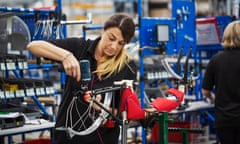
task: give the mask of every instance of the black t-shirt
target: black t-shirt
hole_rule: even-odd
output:
[[[215,127],[220,128],[218,127],[240,126],[240,70],[240,49],[234,49],[230,50],[226,50],[219,52],[214,56],[213,56],[208,64],[203,81],[202,89],[203,88],[209,90],[211,90],[215,89],[216,91],[215,96],[216,94],[215,105]]]
[[[115,125],[117,126],[113,128],[109,128],[99,127],[98,130],[86,136],[75,136],[71,139],[68,139],[65,132],[59,131],[55,131],[54,140],[54,144],[63,144],[67,143],[74,144],[95,144],[101,141],[105,144],[113,144],[118,142],[119,130],[119,126]],[[81,38],[67,38],[69,39],[57,40],[53,43],[60,47],[71,51],[78,60],[87,59],[90,63],[90,67],[91,71],[96,71],[97,63],[94,57],[94,52],[97,45],[100,39],[99,37],[95,40],[85,40]],[[67,76],[66,82],[64,90],[64,96],[61,102],[58,112],[56,120],[56,127],[60,127],[65,126],[67,113],[67,110],[72,99],[75,95],[73,94],[81,89],[81,83],[76,81],[76,79],[71,77]],[[93,75],[91,80],[89,83],[89,88],[93,89],[97,89],[112,86],[114,81],[119,81],[124,79],[131,80],[136,80],[136,66],[134,62],[130,60],[129,67],[125,66],[120,72],[113,76],[102,81],[98,80],[97,76]],[[88,103],[84,102],[82,96],[79,97],[78,111],[74,111],[72,114],[73,118],[73,122],[79,120],[78,113],[84,113],[88,107]],[[120,95],[118,91],[115,95],[115,107],[118,107],[120,99]]]

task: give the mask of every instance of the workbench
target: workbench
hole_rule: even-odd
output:
[[[160,114],[159,119],[159,125],[160,123],[159,131],[160,143],[163,144],[168,144],[168,133],[169,129],[168,126],[168,122],[172,121],[168,118],[168,115],[171,114],[180,114],[189,112],[198,111],[200,110],[214,108],[214,104],[209,103],[204,101],[196,101],[192,102],[189,102],[187,107],[184,109],[177,109],[170,112],[171,113],[164,112]],[[188,133],[199,133],[203,130],[196,128],[198,129],[193,128],[189,129],[185,129],[179,128],[180,129],[175,129],[175,131],[178,131],[182,132],[183,138],[183,144],[188,144]]]

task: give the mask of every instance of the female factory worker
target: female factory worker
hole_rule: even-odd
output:
[[[76,123],[80,121],[79,115],[83,115],[88,110],[89,102],[89,91],[101,88],[110,87],[114,85],[114,82],[124,80],[136,80],[136,64],[132,61],[124,48],[125,44],[129,43],[135,32],[135,25],[131,17],[124,14],[115,14],[106,21],[104,25],[102,35],[94,40],[85,40],[81,38],[71,38],[56,40],[52,42],[40,41],[34,41],[28,44],[28,48],[34,55],[44,57],[53,60],[61,62],[67,75],[66,83],[64,91],[65,93],[59,108],[56,121],[56,129],[64,126],[66,128],[73,126],[77,126]],[[65,131],[56,130],[54,134],[54,144],[68,144],[66,143],[75,144],[117,144],[120,130],[118,125],[107,125],[105,124],[90,134],[82,136],[77,135],[71,136]],[[129,89],[124,90],[126,91],[117,92],[115,96],[115,105],[114,109],[118,108],[120,112],[124,110],[127,104],[128,119],[136,120],[145,118],[147,112],[141,109],[139,102],[135,93]],[[92,74],[91,80],[88,84],[88,89],[82,94],[76,102],[77,104],[77,108],[69,113],[69,109],[73,109],[76,107],[71,107],[75,94],[82,88],[81,73],[79,63],[81,59],[87,59],[90,63],[90,70]],[[170,101],[160,98],[152,103],[153,108],[149,109],[150,112],[157,110],[162,111],[169,111],[177,107],[183,98],[183,94],[171,88],[169,92],[180,97],[180,101]],[[95,109],[100,108],[95,105]],[[87,124],[89,121],[83,121]],[[101,95],[97,99],[101,99]],[[166,102],[170,103],[166,106]],[[163,107],[163,102],[166,107]]]
[[[135,25],[131,17],[124,14],[115,14],[106,21],[103,28],[102,35],[94,40],[85,40],[81,38],[68,38],[54,41],[50,43],[45,41],[33,41],[29,43],[28,48],[34,55],[44,57],[53,60],[61,62],[67,75],[66,84],[64,89],[65,93],[59,108],[56,121],[56,127],[65,126],[67,111],[69,105],[73,98],[73,92],[79,91],[81,87],[80,77],[81,75],[79,63],[79,60],[86,59],[90,62],[90,69],[92,73],[92,78],[89,84],[89,89],[95,89],[113,86],[113,82],[125,79],[130,80],[134,80],[136,77],[136,66],[129,56],[124,48],[125,44],[129,43],[134,35],[135,29]],[[91,134],[83,136],[75,136],[72,138],[68,137],[65,131],[56,131],[54,135],[54,144],[94,144],[117,144],[120,130],[118,126],[113,127],[115,128],[100,127]],[[86,104],[80,104],[78,109],[80,113],[86,111],[87,107]],[[79,115],[76,111],[71,115]],[[80,101],[85,99],[80,96]]]
[[[240,21],[234,21],[229,24],[224,31],[223,35],[222,44],[224,50],[219,52],[213,56],[208,64],[203,81],[202,90],[203,95],[207,98],[210,98],[211,101],[215,103],[215,122],[214,126],[219,137],[221,144],[240,144]],[[215,96],[212,92],[213,88],[215,91]]]

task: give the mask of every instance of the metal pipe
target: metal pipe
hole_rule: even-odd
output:
[[[68,25],[77,24],[91,24],[92,22],[92,20],[73,20],[69,21],[70,20],[66,21],[60,21],[60,24]]]
[[[233,6],[233,15],[237,16],[235,17],[238,18],[239,16],[239,0],[235,0]],[[232,0],[227,0],[230,1]]]
[[[70,20],[66,21],[60,21],[60,24],[68,25],[73,24],[91,24],[92,22],[92,15],[93,14],[89,13],[87,15],[87,20],[74,20],[68,21]]]

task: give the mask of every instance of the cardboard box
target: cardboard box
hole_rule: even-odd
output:
[[[171,10],[170,10],[167,8],[160,8],[158,9],[153,9],[149,10],[149,16],[152,17],[171,17]]]

